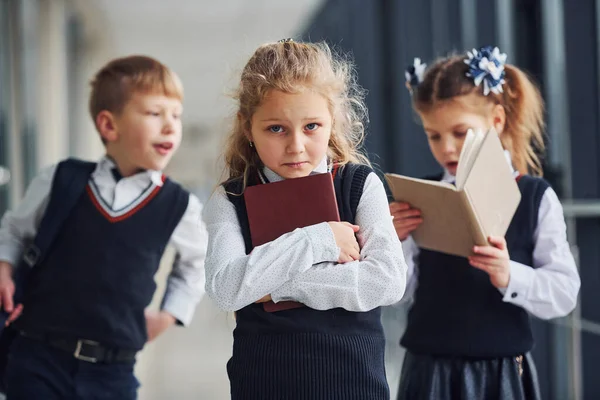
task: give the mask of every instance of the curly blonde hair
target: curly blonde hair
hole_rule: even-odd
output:
[[[263,45],[258,48],[247,63],[242,72],[239,86],[234,96],[238,103],[237,117],[228,138],[224,155],[227,180],[242,178],[244,188],[250,172],[260,166],[261,162],[255,149],[250,147],[247,134],[251,131],[251,118],[270,90],[279,90],[286,93],[297,93],[305,89],[310,89],[320,94],[327,100],[333,120],[328,156],[337,163],[344,164],[350,162],[371,165],[360,149],[365,135],[365,125],[368,120],[367,108],[364,103],[364,92],[357,82],[352,62],[347,58],[333,52],[326,43],[302,43],[288,40]]]

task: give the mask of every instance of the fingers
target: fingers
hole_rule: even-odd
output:
[[[391,213],[392,212],[400,211],[410,209],[410,204],[405,202],[393,202],[389,205]]]
[[[393,224],[397,234],[398,238],[403,241],[414,231],[422,224],[423,220],[422,218],[417,218],[413,217],[413,218],[398,220],[394,219]]]
[[[505,250],[507,248],[506,241],[504,237],[496,236],[489,236],[488,239],[489,243],[493,246],[501,250]]]
[[[486,271],[489,272],[499,271],[505,269],[501,259],[492,257],[482,256],[472,256],[468,258],[470,264],[473,266]]]
[[[412,219],[399,220],[395,220],[394,219],[393,224],[396,229],[408,229],[413,230],[417,228],[423,221],[423,219],[421,218],[410,218]]]
[[[338,263],[342,264],[345,263],[354,261],[354,259],[348,254],[342,251],[340,254],[338,261]]]
[[[356,238],[352,238],[355,239],[352,242],[352,249],[355,251],[360,253],[360,246]]]
[[[5,288],[1,291],[0,298],[0,302],[1,300],[0,306],[4,305],[4,310],[9,313],[13,311],[14,306],[13,301],[14,290],[12,290],[9,288]]]
[[[393,224],[397,234],[400,240],[404,240],[412,231],[416,230],[423,221],[420,210],[414,209],[408,209],[406,210],[396,211],[392,213],[393,219]]]
[[[504,255],[503,251],[495,247],[489,246],[474,246],[473,251],[476,254],[489,257],[498,258],[504,258]]]
[[[346,250],[342,250],[340,253],[338,261],[340,263],[345,263],[360,260],[360,249],[358,245],[356,245],[351,248]]]
[[[348,222],[344,221],[343,224],[351,228],[353,231],[355,233],[359,231],[359,226],[357,225],[352,224]]]
[[[417,209],[411,209],[407,210],[395,211],[391,213],[395,220],[411,218],[412,217],[420,217],[421,215],[421,211]]]
[[[358,248],[354,248],[349,254],[351,261],[355,261],[360,259],[360,252]]]
[[[482,262],[476,261],[469,259],[469,261],[470,265],[485,272],[489,274],[492,268],[488,265],[487,264]]]
[[[496,259],[490,257],[484,256],[472,256],[468,258],[469,262],[476,262],[474,263],[489,265],[494,263],[492,262]]]
[[[21,314],[23,310],[23,306],[22,304],[18,304],[11,313],[8,318],[5,324],[7,326],[16,320]]]

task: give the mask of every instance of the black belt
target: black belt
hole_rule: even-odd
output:
[[[44,342],[53,347],[72,354],[76,359],[92,363],[122,363],[134,361],[137,353],[136,350],[113,348],[104,346],[96,341],[81,339],[67,339],[52,335],[42,334],[37,333],[20,331],[20,335],[24,337]]]

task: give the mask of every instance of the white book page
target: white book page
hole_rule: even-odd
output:
[[[485,134],[479,130],[475,132],[473,130],[469,130],[459,157],[456,176],[456,186],[457,190],[462,190],[466,180],[476,159],[483,141]]]
[[[464,182],[464,172],[466,161],[465,161],[468,157],[473,140],[474,136],[473,130],[469,129],[467,132],[459,158],[457,167],[456,176],[455,175],[456,180],[456,184],[457,188]]]

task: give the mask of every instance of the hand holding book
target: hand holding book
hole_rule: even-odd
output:
[[[328,223],[334,235],[337,246],[340,248],[340,253],[338,263],[344,263],[354,261],[360,259],[360,248],[356,238],[355,233],[359,231],[359,226],[351,224],[347,222],[339,222],[333,221]]]
[[[390,205],[390,212],[393,218],[393,223],[397,234],[400,240],[404,241],[423,221],[420,210],[413,208],[408,202],[392,202]]]
[[[493,285],[498,288],[504,288],[508,287],[510,276],[510,257],[508,251],[506,242],[503,237],[491,236],[488,239],[490,246],[475,246],[473,250],[475,254],[468,258],[471,265],[485,272],[490,276],[490,280]]]

